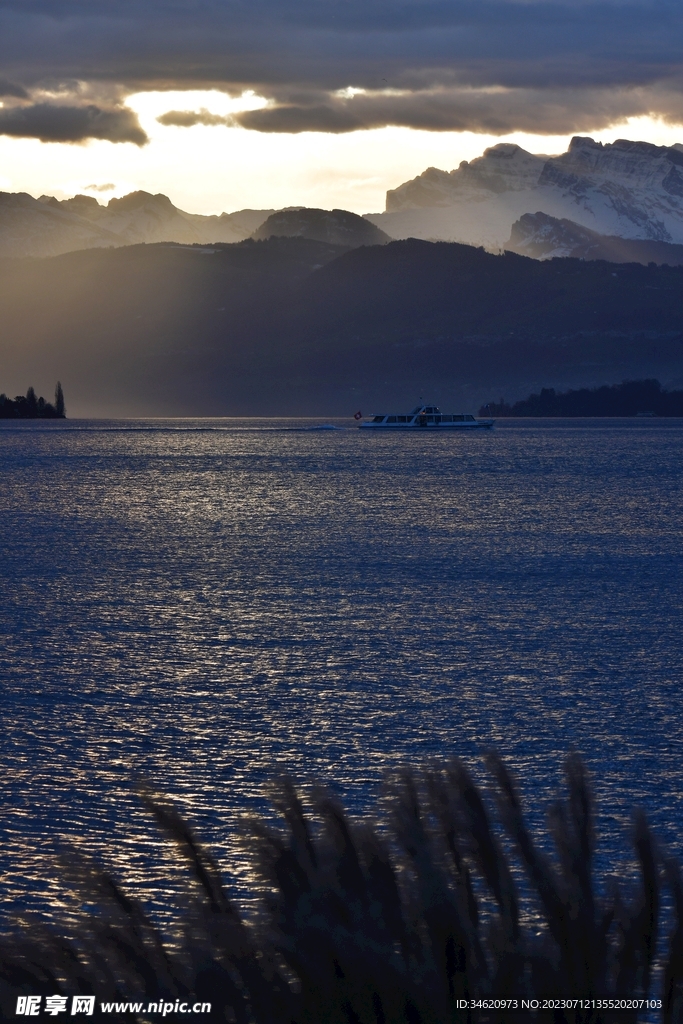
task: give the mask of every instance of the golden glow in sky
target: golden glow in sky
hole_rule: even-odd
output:
[[[192,213],[211,214],[249,208],[279,208],[292,205],[347,209],[359,213],[383,211],[386,192],[433,166],[449,171],[499,142],[514,142],[534,153],[556,154],[566,150],[570,135],[554,136],[516,133],[498,137],[470,132],[439,132],[390,127],[336,134],[309,132],[294,134],[260,132],[223,124],[182,127],[162,125],[156,119],[170,110],[201,111],[229,120],[230,113],[263,107],[267,101],[250,92],[234,98],[218,91],[141,92],[128,97],[127,105],[136,112],[150,141],[143,147],[92,140],[82,144],[43,143],[37,140],[0,137],[0,190],[54,195],[62,199],[78,193],[92,194],[102,202],[138,189],[168,195],[177,207]],[[683,142],[683,127],[640,116],[590,135],[598,141],[611,142],[620,137],[666,145]]]

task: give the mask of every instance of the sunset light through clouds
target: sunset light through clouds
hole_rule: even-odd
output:
[[[629,4],[557,2],[408,3],[265,2],[249,5],[180,2],[133,5],[114,0],[1,1],[0,13],[0,188],[65,198],[79,192],[98,196],[101,202],[137,189],[168,194],[179,208],[201,213],[301,205],[343,208],[362,213],[383,210],[385,192],[432,165],[449,171],[498,141],[513,141],[534,153],[563,153],[572,135],[581,134],[606,142],[625,137],[669,146],[683,138],[680,58],[683,15],[678,5],[639,0]]]

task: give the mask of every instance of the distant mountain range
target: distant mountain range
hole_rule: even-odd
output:
[[[43,196],[37,200],[26,194],[0,193],[0,256],[18,257],[27,256],[39,257],[52,256],[80,249],[119,246],[141,243],[173,242],[191,244],[236,243],[248,238],[263,239],[273,236],[298,237],[349,247],[386,243],[391,238],[368,220],[348,211],[293,208],[279,211],[265,210],[245,210],[213,216],[189,214],[176,208],[167,196],[138,191],[118,199],[112,199],[105,207],[92,197],[81,195],[60,201],[53,197]]]
[[[422,394],[452,411],[470,411],[503,394],[509,403],[543,387],[587,387],[629,379],[658,378],[667,389],[683,385],[683,267],[653,267],[571,259],[537,261],[511,253],[498,256],[470,246],[410,240],[353,248],[297,237],[272,237],[262,241],[192,246],[167,243],[75,252],[44,260],[0,259],[0,363],[7,393],[19,393],[28,378],[44,389],[55,379],[62,380],[72,415],[333,415],[410,408]]]
[[[543,213],[608,236],[683,244],[683,146],[659,147],[647,143],[622,140],[604,145],[589,138],[574,137],[566,153],[552,157],[532,155],[514,144],[501,144],[491,147],[479,158],[461,163],[458,169],[449,172],[430,168],[414,179],[387,193],[386,213],[369,215],[369,219],[393,238],[416,237],[457,241],[499,250],[505,248],[513,224],[525,214]]]
[[[483,155],[449,172],[432,168],[387,193],[386,212],[361,217],[348,211],[295,208],[283,210],[245,210],[213,216],[194,215],[177,209],[168,197],[139,191],[102,205],[95,198],[83,195],[60,201],[48,196],[0,193],[0,256],[51,256],[78,249],[164,242],[195,244],[237,243],[251,237],[258,239],[279,235],[354,247],[410,237],[461,242],[501,252],[506,248],[541,259],[559,255],[645,262],[680,262],[680,253],[672,247],[683,245],[683,146],[662,147],[624,140],[606,145],[575,136],[566,153],[552,157],[530,154],[514,144],[500,144],[487,149]],[[618,239],[651,244],[621,246]]]
[[[339,209],[245,210],[213,217],[179,211],[166,196],[137,192],[103,205],[87,195],[65,200],[0,193],[0,356],[5,388],[20,390],[29,379],[44,387],[54,378],[64,381],[73,415],[342,414],[360,409],[411,407],[421,394],[457,411],[471,411],[498,394],[512,401],[541,388],[591,387],[630,379],[657,378],[667,387],[683,386],[683,149],[622,141],[606,146],[578,137],[561,157],[541,157],[504,143],[450,173],[431,169],[388,194],[387,213],[363,217]],[[465,244],[428,240],[460,238]]]
[[[25,193],[0,193],[0,256],[18,257],[27,256],[46,257],[80,249],[169,241],[187,243],[239,242],[250,236],[274,210],[246,210],[218,216],[204,216],[191,214],[178,210],[166,196],[137,191],[119,199],[113,199],[104,207],[95,198],[81,195],[62,201],[46,195],[37,200]]]

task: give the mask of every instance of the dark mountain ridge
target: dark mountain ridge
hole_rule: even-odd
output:
[[[370,222],[357,214],[337,209],[331,211],[313,208],[298,208],[278,211],[270,215],[251,236],[256,240],[264,240],[274,236],[301,237],[330,244],[340,245],[350,248],[366,245],[384,244],[390,241],[390,237]]]
[[[8,387],[39,369],[47,379],[60,376],[69,392],[72,414],[185,415],[342,415],[360,408],[409,406],[422,393],[455,410],[471,411],[501,390],[513,400],[541,387],[594,386],[630,378],[658,377],[669,387],[683,382],[683,268],[561,259],[540,262],[510,253],[498,256],[464,245],[412,240],[350,250],[302,238],[277,237],[222,246],[147,245],[72,253],[50,259],[0,260],[0,349]]]
[[[324,322],[326,336],[341,338],[358,331],[362,337],[390,337],[395,342],[414,340],[417,334],[425,340],[455,339],[484,342],[519,334],[546,340],[579,332],[665,332],[682,328],[683,299],[677,291],[683,281],[683,272],[677,268],[652,268],[634,264],[615,266],[600,260],[590,263],[572,258],[540,262],[509,253],[498,256],[457,243],[432,243],[411,239],[381,248],[356,249],[325,266],[293,298],[290,315],[295,315],[317,338]]]

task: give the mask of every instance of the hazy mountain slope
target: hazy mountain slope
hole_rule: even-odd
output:
[[[574,137],[567,153],[547,158],[534,156],[511,144],[500,144],[485,151],[484,155],[448,173],[431,169],[387,194],[386,213],[372,215],[369,219],[393,237],[444,238],[497,249],[509,238],[512,223],[526,213],[542,212],[559,219],[567,219],[605,235],[683,243],[683,152],[679,146],[659,147],[646,143],[621,140],[605,145],[588,138]]]
[[[245,209],[230,214],[226,213],[213,216],[207,216],[183,213],[184,217],[191,223],[195,225],[200,234],[202,243],[215,242],[231,243],[245,240],[275,211],[271,210],[255,210]]]
[[[341,414],[383,406],[407,406],[423,393],[456,410],[475,409],[494,395],[513,400],[545,386],[561,388],[616,382],[626,378],[658,377],[667,388],[683,383],[683,268],[622,265],[574,260],[534,261],[511,253],[498,257],[470,247],[413,240],[346,251],[304,238],[274,238],[211,248],[165,245],[75,253],[48,260],[5,260],[0,268],[0,362],[4,369],[3,390],[24,390],[28,379],[45,392],[57,378],[63,382],[70,414]]]
[[[381,244],[389,241],[389,236],[367,220],[353,213],[341,210],[293,209],[281,211],[265,210],[246,210],[215,216],[189,214],[176,208],[166,195],[137,191],[102,206],[94,197],[78,195],[63,201],[44,195],[37,201],[26,195],[0,195],[0,256],[50,256],[82,248],[143,243],[176,242],[183,244],[235,243],[249,238],[264,239],[274,235],[307,238],[333,245],[353,246]]]
[[[552,188],[536,188],[468,198],[448,206],[409,208],[396,212],[366,215],[367,219],[396,240],[411,238],[427,240],[458,242],[472,246],[483,246],[491,251],[502,251],[510,233],[512,224],[524,214],[541,210],[558,218],[577,218],[575,204],[567,201]]]
[[[112,199],[99,217],[97,222],[117,235],[123,244],[150,243],[169,241],[210,244],[216,242],[236,242],[246,239],[260,223],[267,218],[271,211],[244,211],[216,216],[191,215],[177,209],[165,195],[153,195],[139,190],[119,199]]]
[[[205,241],[194,225],[162,194],[152,195],[142,191],[138,191],[121,198],[111,200],[98,222],[120,238],[123,244],[134,244],[140,242],[174,241],[184,243],[198,243]]]
[[[683,246],[659,241],[641,240],[602,235],[568,220],[554,218],[542,213],[524,215],[513,224],[510,238],[505,246],[506,250],[537,259],[568,257],[593,260],[605,260],[618,263],[636,262],[646,264],[652,262],[659,264],[683,265]]]
[[[312,208],[302,208],[284,210],[274,213],[252,234],[255,239],[265,239],[273,236],[302,237],[337,245],[342,245],[352,248],[364,245],[372,245],[385,244],[391,240],[388,235],[364,218],[351,212],[337,209],[330,211]]]
[[[99,223],[124,237],[132,222],[135,231],[146,235],[143,241],[184,241],[179,238],[156,237],[160,230],[166,235],[173,224],[177,224],[181,231],[187,231],[187,222],[194,227],[196,236],[193,240],[201,243],[242,241],[251,235],[274,211],[270,210],[243,210],[230,214],[226,213],[210,216],[191,214],[176,208],[167,197],[161,194],[155,195],[142,191],[137,191],[122,198],[111,200],[107,206],[101,205],[93,196],[77,195],[70,199],[59,201],[53,197],[44,196],[39,200],[55,208],[68,210],[94,222]],[[147,218],[146,231],[144,223],[136,227],[135,222],[138,217],[142,221]]]
[[[267,242],[246,242],[209,248],[162,244],[73,252],[51,259],[0,260],[0,364],[4,370],[0,387],[11,395],[25,391],[22,382],[27,373],[38,389],[48,390],[52,378],[63,380],[70,414],[180,414],[227,410],[228,394],[239,403],[243,374],[258,368],[257,340],[278,336],[277,321],[296,283],[345,250],[308,240],[275,238]]]
[[[70,211],[44,204],[25,193],[0,193],[0,256],[50,256],[75,249],[113,245],[117,243],[115,235],[96,224],[89,221]]]
[[[248,210],[217,216],[204,216],[187,214],[177,209],[166,196],[139,191],[119,199],[112,199],[105,207],[91,197],[81,195],[62,201],[46,195],[37,200],[26,194],[0,193],[0,256],[50,256],[86,248],[127,245],[142,242],[176,241],[182,243],[238,242],[247,238],[273,211],[269,210],[259,211]]]

